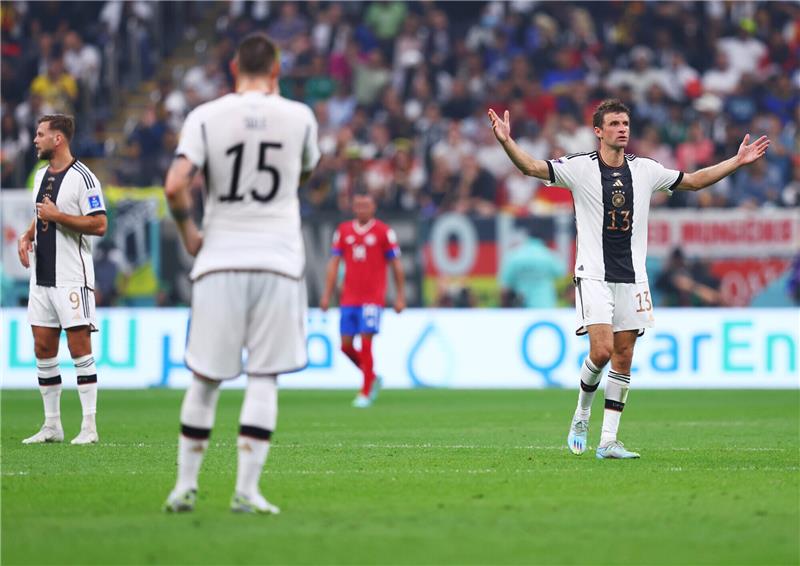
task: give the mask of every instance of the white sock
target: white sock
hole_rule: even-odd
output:
[[[246,495],[254,495],[259,493],[258,485],[262,470],[269,451],[271,434],[275,430],[277,419],[277,376],[257,377],[249,376],[240,418],[240,430],[237,444],[238,454],[236,492]]]
[[[630,375],[622,374],[615,371],[612,368],[609,372],[605,390],[605,404],[604,417],[600,441],[600,445],[603,446],[616,440],[621,415],[625,405],[630,385]]]
[[[39,387],[43,402],[45,419],[45,426],[57,428],[61,428],[60,413],[60,400],[62,388],[62,384],[58,362],[57,358],[51,358],[41,359],[37,358],[36,362]]]
[[[592,402],[602,376],[603,367],[597,368],[589,358],[587,357],[581,367],[580,374],[580,387],[578,403],[575,413],[575,419],[580,420],[589,420]]]
[[[88,428],[92,429],[96,427],[95,419],[97,398],[97,372],[93,355],[90,354],[73,359],[77,376],[78,391],[81,404],[83,417],[82,428]]]
[[[210,435],[214,422],[217,402],[219,397],[219,382],[213,382],[195,377],[187,389],[182,405],[180,418],[181,424],[181,434],[179,438],[178,453],[178,475],[175,491],[184,491],[190,489],[197,489],[199,472],[205,452],[208,446]]]

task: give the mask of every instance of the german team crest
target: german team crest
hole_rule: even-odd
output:
[[[612,193],[612,197],[611,201],[613,206],[618,208],[624,205],[626,201],[624,194],[620,191],[616,191]]]

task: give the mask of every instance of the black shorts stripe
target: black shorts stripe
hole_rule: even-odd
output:
[[[60,375],[48,378],[38,378],[38,382],[40,386],[52,386],[61,384],[62,380]]]
[[[205,440],[210,439],[211,429],[198,428],[187,425],[181,424],[181,434],[186,437],[198,440]]]
[[[272,431],[270,430],[248,425],[240,425],[239,435],[253,438],[264,441],[269,441],[272,435]]]

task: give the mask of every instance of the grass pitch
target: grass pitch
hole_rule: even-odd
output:
[[[279,426],[261,486],[266,496],[283,509],[278,517],[234,516],[227,509],[235,478],[235,438],[242,392],[223,391],[211,446],[204,464],[198,508],[194,514],[166,515],[159,508],[174,483],[180,391],[100,391],[98,420],[101,443],[95,446],[46,445],[24,446],[19,443],[41,424],[41,402],[37,390],[2,392],[2,564],[244,564],[267,563],[518,564],[799,564],[800,555],[800,395],[797,391],[633,391],[622,420],[621,440],[643,455],[639,461],[597,461],[592,451],[575,458],[564,444],[577,393],[571,391],[387,391],[371,410],[350,409],[351,392],[282,391]],[[68,442],[78,431],[80,419],[77,391],[63,391],[62,417]],[[597,444],[602,415],[602,393],[596,399],[589,444]]]

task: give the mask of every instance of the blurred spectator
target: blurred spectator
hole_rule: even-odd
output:
[[[269,26],[267,32],[270,37],[282,48],[286,48],[294,38],[301,34],[305,34],[308,28],[308,23],[306,19],[298,10],[298,4],[294,2],[283,2],[280,7],[278,19]]]
[[[508,306],[523,306],[527,308],[555,308],[557,304],[556,279],[566,276],[566,269],[563,259],[548,248],[540,239],[533,237],[528,237],[504,254],[499,271],[499,279],[503,295],[512,294],[519,299],[519,304],[512,303]]]
[[[705,265],[697,261],[694,266],[690,268],[680,248],[675,248],[671,254],[668,261],[657,278],[655,286],[663,294],[663,306],[681,307],[694,306],[719,306],[723,304],[722,296],[719,292],[719,281],[710,274]]]
[[[194,92],[202,103],[213,99],[219,96],[224,90],[226,82],[224,74],[221,69],[219,62],[216,58],[208,54],[202,63],[194,66],[187,72],[183,79],[183,87]]]
[[[739,171],[733,179],[734,185],[732,199],[736,205],[748,208],[758,208],[769,203],[778,204],[783,185],[779,171],[765,159],[760,159],[743,169]]]
[[[496,213],[496,181],[490,173],[480,166],[475,154],[468,154],[462,158],[456,183],[456,191],[457,199],[454,206],[454,211],[466,214],[475,214],[481,216],[490,216]]]
[[[64,65],[66,69],[78,82],[81,89],[86,92],[87,104],[93,99],[100,83],[101,59],[100,51],[95,46],[84,43],[80,35],[76,31],[71,31],[66,34],[64,41]]]
[[[727,55],[728,60],[733,68],[740,73],[755,73],[759,68],[760,63],[767,53],[767,47],[758,39],[753,37],[756,27],[755,21],[745,17],[739,24],[736,36],[723,38],[718,41],[718,49]]]
[[[121,290],[125,288],[125,281],[130,274],[124,255],[110,239],[101,239],[96,246],[93,260],[95,273],[95,298],[97,307],[106,307],[116,305],[121,295]]]
[[[13,114],[3,113],[2,120],[0,154],[0,164],[2,168],[2,177],[0,185],[6,188],[24,186],[25,179],[27,172],[25,166],[25,152],[29,151],[31,141],[28,132],[19,126]]]
[[[360,61],[356,62],[354,72],[354,91],[357,102],[362,105],[370,106],[375,103],[380,93],[389,82],[391,74],[384,61],[384,56],[379,49],[374,49],[368,53],[366,61]]]
[[[676,152],[676,162],[678,170],[683,171],[694,171],[711,164],[714,158],[714,146],[712,141],[705,136],[699,123],[694,121],[688,128],[687,139],[678,145]]]
[[[708,92],[724,96],[734,92],[740,79],[741,73],[738,69],[731,65],[729,56],[724,51],[718,51],[716,56],[714,68],[710,69],[704,73],[702,80],[703,89]]]
[[[41,96],[44,103],[51,107],[55,112],[67,114],[74,114],[76,101],[78,96],[78,86],[73,76],[64,70],[64,64],[62,58],[53,58],[49,63],[46,74],[41,74],[34,79],[30,86],[31,94]]]

